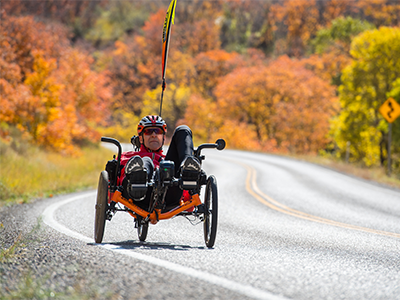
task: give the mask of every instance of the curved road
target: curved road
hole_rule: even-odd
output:
[[[183,216],[150,225],[146,242],[139,243],[132,217],[119,211],[107,225],[102,245],[93,246],[93,232],[95,192],[85,193],[62,198],[47,207],[42,214],[45,223],[62,234],[81,241],[82,252],[88,247],[95,247],[100,256],[93,257],[111,256],[141,267],[126,269],[134,275],[146,269],[152,270],[153,278],[159,284],[166,284],[164,288],[148,292],[149,298],[171,299],[178,298],[211,299],[400,299],[400,191],[384,187],[308,163],[272,155],[225,150],[221,152],[214,150],[203,150],[206,157],[203,166],[208,175],[216,175],[219,191],[219,219],[216,243],[214,249],[207,249],[204,244],[202,223],[193,227]],[[179,286],[179,294],[168,282],[173,276],[190,283]],[[193,294],[193,283],[202,292]],[[119,270],[119,265],[115,264],[114,271]]]

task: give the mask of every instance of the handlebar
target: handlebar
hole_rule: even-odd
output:
[[[101,137],[101,140],[102,142],[111,143],[117,146],[118,148],[117,165],[117,166],[114,183],[115,185],[113,188],[115,189],[116,187],[117,181],[120,165],[122,150],[122,149],[121,145],[119,141],[113,138],[105,137]]]
[[[196,156],[199,157],[200,157],[201,151],[203,149],[209,148],[210,149],[216,149],[221,151],[222,150],[225,148],[226,144],[225,140],[221,139],[219,139],[213,144],[209,143],[207,144],[203,144],[198,147],[195,151]]]

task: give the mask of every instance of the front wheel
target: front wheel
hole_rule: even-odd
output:
[[[138,237],[140,241],[144,242],[146,240],[148,231],[149,221],[145,222],[141,221],[144,220],[139,216],[137,216],[137,221],[136,219],[137,225]]]
[[[214,246],[216,235],[217,230],[218,212],[218,195],[216,178],[214,176],[210,176],[207,181],[204,203],[205,208],[204,217],[204,237],[207,248],[211,248]]]
[[[97,194],[97,198],[95,208],[95,215],[94,234],[94,238],[96,243],[101,243],[103,238],[105,226],[107,207],[108,209],[108,175],[107,171],[102,171],[100,175],[98,186]]]

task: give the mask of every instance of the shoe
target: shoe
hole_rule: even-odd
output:
[[[201,166],[199,162],[195,157],[189,156],[182,162],[181,167],[181,188],[184,190],[189,190],[194,189],[197,187],[200,174],[201,170]]]
[[[133,156],[127,163],[125,167],[125,172],[128,182],[127,189],[130,196],[133,200],[138,201],[144,200],[147,192],[147,172],[144,166],[143,159],[139,156]]]

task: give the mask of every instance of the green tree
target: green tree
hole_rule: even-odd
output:
[[[351,142],[350,153],[351,161],[362,161],[366,166],[370,166],[379,164],[383,165],[386,159],[388,124],[378,111],[380,107],[388,97],[389,93],[394,91],[397,81],[400,77],[400,28],[381,27],[380,29],[366,31],[355,38],[352,43],[350,53],[353,58],[353,63],[343,70],[342,80],[343,84],[339,87],[339,91],[342,110],[340,114],[333,124],[333,130],[336,142],[339,149],[339,154],[343,156],[346,150],[346,142]]]
[[[350,18],[352,17],[340,17],[334,20],[333,19],[331,26],[324,28],[320,29],[317,33],[315,38],[311,42],[314,48],[316,53],[321,54],[325,51],[330,47],[334,47],[341,48],[346,52],[348,52],[350,47],[351,42],[354,37],[366,30],[370,30],[375,28],[375,26],[366,21]]]
[[[108,7],[103,9],[99,7],[97,8],[100,12],[100,16],[96,20],[94,25],[85,36],[86,39],[97,45],[104,45],[117,40],[127,33],[138,32],[141,27],[142,27],[149,16],[149,9],[143,5],[137,3],[133,3],[129,1],[110,1]]]
[[[316,36],[310,43],[314,54],[304,60],[304,62],[307,68],[312,70],[323,79],[330,80],[332,84],[339,86],[341,83],[340,79],[344,68],[351,63],[350,48],[351,42],[354,37],[366,30],[370,30],[375,28],[373,25],[367,22],[349,17],[348,18],[340,17],[334,20],[330,26],[323,28],[318,31]]]

